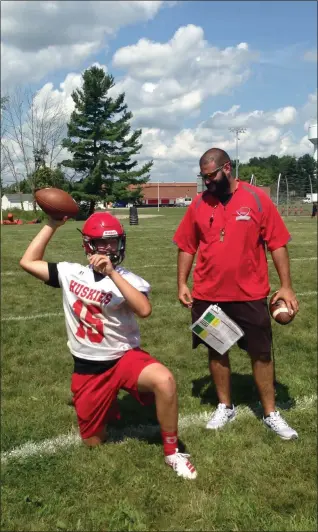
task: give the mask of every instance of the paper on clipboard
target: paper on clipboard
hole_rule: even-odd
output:
[[[226,353],[244,334],[240,327],[232,320],[216,305],[210,305],[206,311],[202,315],[189,329],[220,354]]]

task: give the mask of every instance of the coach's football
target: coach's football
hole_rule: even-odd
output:
[[[274,303],[273,304],[273,300],[277,292],[275,292],[270,299],[269,305],[269,309],[271,317],[278,323],[284,325],[285,325],[294,320],[295,314],[290,315],[288,311],[287,305],[283,299],[279,299]]]
[[[35,196],[36,201],[42,210],[47,214],[53,218],[57,220],[63,219],[65,216],[73,218],[78,214],[79,208],[75,200],[66,192],[60,189],[56,188],[43,188],[36,191]]]

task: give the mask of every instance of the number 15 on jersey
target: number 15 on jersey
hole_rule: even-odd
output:
[[[85,305],[82,301],[78,299],[73,305],[73,310],[76,315],[79,319],[79,324],[78,328],[76,332],[76,336],[83,339],[87,337],[89,341],[93,343],[101,343],[104,337],[103,330],[103,322],[99,316],[102,316],[101,310],[97,307],[93,305]]]

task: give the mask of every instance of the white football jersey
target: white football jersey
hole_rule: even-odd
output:
[[[112,280],[107,276],[95,282],[94,272],[91,266],[84,266],[76,263],[60,262],[57,266],[60,285],[63,293],[63,302],[68,340],[67,344],[72,354],[79,358],[95,361],[103,361],[119,359],[127,350],[140,346],[140,334],[138,325],[134,314],[121,293]],[[146,280],[119,266],[115,270],[135,288],[144,293],[148,294],[152,288]]]

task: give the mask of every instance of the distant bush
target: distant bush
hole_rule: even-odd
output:
[[[41,210],[37,210],[35,214],[33,210],[31,211],[27,211],[20,209],[15,208],[13,209],[3,210],[2,212],[2,216],[3,220],[8,218],[7,217],[8,213],[14,214],[13,215],[15,220],[16,219],[20,219],[25,222],[30,221],[36,218],[40,219],[41,221],[47,219],[47,215]]]

